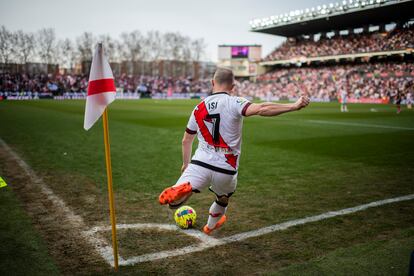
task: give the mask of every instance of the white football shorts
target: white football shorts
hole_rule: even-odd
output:
[[[186,182],[190,182],[193,190],[197,190],[201,192],[203,190],[210,185],[210,188],[216,195],[221,196],[225,195],[230,196],[236,190],[237,182],[237,174],[231,175],[215,171],[190,163],[177,182],[174,186],[176,186]]]

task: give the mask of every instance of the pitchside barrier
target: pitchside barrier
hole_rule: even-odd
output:
[[[73,100],[86,99],[86,92],[67,92],[60,95],[54,95],[51,93],[25,92],[0,92],[0,100],[38,100],[43,99],[66,100]],[[117,92],[116,99],[139,99],[143,98],[162,99],[191,99],[195,98],[198,99],[207,97],[210,94],[206,93],[174,93],[170,94],[164,93],[143,94],[135,92]]]
[[[66,100],[77,100],[86,99],[86,92],[67,92],[57,96],[50,93],[26,92],[0,92],[0,100],[39,100],[43,99]],[[143,95],[136,92],[117,92],[116,99],[135,100],[143,98],[150,98],[159,100],[166,99],[170,100],[173,99],[202,99],[208,96],[208,93],[174,93],[170,94],[164,93],[156,93]],[[347,102],[350,103],[379,104],[388,104],[393,102],[388,98],[348,98]],[[291,97],[264,96],[257,98],[263,101],[277,101],[284,100],[293,102],[297,100],[297,98]],[[311,97],[311,102],[341,102],[341,100],[328,98]],[[245,97],[249,100],[253,100],[253,97],[247,96]],[[401,104],[406,104],[406,100],[402,99]]]

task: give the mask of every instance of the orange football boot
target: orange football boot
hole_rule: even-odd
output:
[[[221,227],[226,221],[227,219],[226,215],[222,215],[222,216],[219,220],[214,227],[215,228],[210,229],[207,225],[204,226],[203,231],[205,234],[210,235],[212,231],[217,229]]]
[[[159,196],[159,203],[163,205],[171,203],[187,195],[192,192],[192,188],[191,183],[187,182],[177,186],[173,186],[165,189]]]

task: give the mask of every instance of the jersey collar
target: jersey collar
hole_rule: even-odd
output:
[[[213,93],[210,95],[208,96],[218,95],[219,94],[223,94],[230,95],[228,93],[223,91],[224,92],[219,92]]]

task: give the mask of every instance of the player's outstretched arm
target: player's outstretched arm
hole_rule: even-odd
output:
[[[264,116],[276,116],[288,112],[300,110],[308,105],[310,101],[308,97],[302,95],[295,103],[289,104],[283,104],[268,102],[261,103],[257,104],[253,103],[247,109],[245,113],[246,116],[251,116],[255,115]]]
[[[195,136],[195,134],[190,134],[186,132],[184,132],[184,135],[182,141],[182,154],[183,164],[181,170],[182,173],[188,166],[191,160],[192,146]]]

